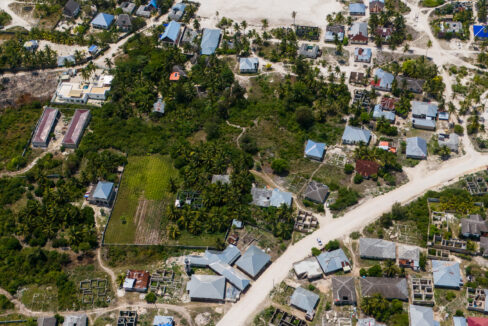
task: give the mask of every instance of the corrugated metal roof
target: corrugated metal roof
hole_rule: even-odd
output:
[[[320,297],[316,294],[310,291],[306,290],[301,287],[297,287],[293,293],[291,297],[290,304],[303,311],[308,312],[313,312],[318,302]]]
[[[362,142],[366,144],[370,141],[371,137],[371,133],[369,130],[356,127],[348,126],[346,126],[342,137],[342,141],[346,143],[358,143]]]
[[[409,307],[410,321],[410,325],[413,326],[434,326],[434,315],[433,311],[431,307],[421,306],[410,304]]]
[[[418,158],[419,157],[423,158],[427,157],[427,145],[426,141],[422,138],[418,137],[410,137],[412,138],[407,138],[406,143],[407,143],[406,148],[406,153],[407,157],[414,157]]]
[[[170,41],[174,43],[178,42],[179,31],[180,33],[181,24],[173,20],[172,20],[165,29],[164,33],[160,36],[160,41]]]
[[[263,251],[259,248],[253,245],[252,244],[244,253],[236,262],[236,266],[249,275],[254,278],[260,273],[271,260],[270,256]]]
[[[332,273],[343,269],[343,267],[347,265],[350,266],[350,263],[347,257],[341,248],[333,251],[328,252],[324,252],[317,256],[317,259],[321,267],[325,274]]]
[[[305,156],[310,157],[318,160],[322,160],[323,158],[326,147],[326,144],[313,141],[314,140],[307,140],[305,147]]]
[[[373,114],[373,118],[375,119],[379,119],[382,118],[382,117],[391,122],[394,122],[396,117],[395,113],[391,111],[383,111],[381,104],[376,104],[374,108]]]
[[[291,193],[282,191],[277,188],[274,188],[272,192],[270,202],[270,206],[279,207],[283,205],[283,204],[289,207],[290,205],[291,207],[293,198]]]
[[[250,280],[241,272],[227,264],[217,261],[208,265],[212,270],[218,274],[224,276],[226,280],[234,285],[238,289],[243,292],[250,284]]]
[[[368,238],[360,238],[359,243],[359,248],[360,256],[365,258],[388,259],[396,259],[396,246],[394,242],[388,241],[382,239]]]
[[[210,55],[214,53],[218,46],[220,41],[221,31],[220,29],[212,29],[204,28],[201,43],[201,54],[204,55]]]
[[[93,194],[93,197],[97,199],[101,199],[108,200],[110,196],[114,186],[114,183],[110,182],[103,181],[99,181]]]
[[[112,23],[114,19],[114,16],[109,14],[104,13],[100,13],[92,20],[91,24],[94,25],[96,25],[106,27],[108,28]]]
[[[407,283],[405,278],[397,278],[375,277],[364,277],[360,279],[361,288],[361,292],[363,296],[371,296],[377,293],[379,293],[384,297],[389,300],[393,299],[397,299],[407,301],[409,296],[408,290]]]
[[[187,284],[187,290],[191,299],[216,300],[224,300],[225,296],[225,284],[226,282],[225,277],[221,276],[213,275],[192,275],[190,280]]]
[[[70,124],[66,133],[62,141],[63,145],[77,145],[79,142],[84,130],[91,115],[90,110],[82,109],[80,110],[76,110],[71,120]]]
[[[436,117],[438,112],[438,108],[437,104],[431,103],[426,102],[412,101],[412,114],[416,116],[424,116],[434,118]]]
[[[355,282],[353,277],[332,277],[332,286],[333,298],[334,302],[341,302],[356,303],[357,299],[355,288]]]
[[[432,260],[432,269],[433,275],[434,285],[438,287],[459,288],[462,281],[459,263],[451,261],[446,261]]]
[[[351,3],[349,6],[349,12],[352,13],[365,13],[366,9],[366,6],[362,3]]]
[[[259,65],[259,59],[254,57],[250,58],[246,57],[244,58],[240,58],[239,63],[239,68],[242,72],[242,70],[248,70],[246,71],[253,70],[257,70]]]

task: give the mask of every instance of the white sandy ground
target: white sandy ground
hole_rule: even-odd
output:
[[[2,10],[8,13],[12,18],[12,20],[10,24],[4,27],[22,26],[28,30],[34,25],[34,24],[25,20],[25,19],[18,15],[11,9],[10,10],[9,4],[17,2],[13,0],[0,0],[0,10]]]

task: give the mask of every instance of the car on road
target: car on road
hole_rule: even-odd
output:
[[[319,246],[322,246],[323,244],[320,238],[318,238],[316,239]]]

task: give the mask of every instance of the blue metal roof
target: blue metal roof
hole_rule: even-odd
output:
[[[369,130],[356,127],[348,126],[346,126],[342,137],[342,141],[345,143],[358,143],[362,142],[366,144],[368,144],[371,138],[371,133]]]
[[[370,61],[372,56],[372,52],[370,48],[355,48],[355,57],[357,57],[356,61],[357,60],[362,61]]]
[[[225,277],[225,279],[241,291],[244,291],[251,283],[249,279],[241,272],[227,264],[218,261],[210,264],[209,267],[216,273]]]
[[[349,6],[349,12],[352,13],[365,13],[366,9],[365,5],[362,3],[351,3]]]
[[[168,41],[177,42],[177,39],[180,31],[181,25],[181,24],[177,22],[172,20],[165,29],[164,33],[160,36],[160,41],[165,40],[163,41]]]
[[[98,46],[94,45],[91,45],[89,48],[89,52],[94,52],[98,50]]]
[[[453,317],[453,320],[454,326],[467,326],[467,322],[465,317]]]
[[[324,252],[317,256],[317,259],[321,267],[325,274],[332,273],[343,269],[343,264],[351,266],[349,261],[342,249],[339,249],[328,252]]]
[[[308,312],[313,312],[320,298],[318,295],[301,287],[297,287],[293,293],[290,300],[290,304],[303,311]]]
[[[488,38],[488,30],[487,26],[479,25],[473,25],[473,32],[475,37],[484,38]]]
[[[157,9],[158,8],[157,4],[157,0],[151,0],[149,4],[150,5]]]
[[[184,11],[186,7],[186,4],[181,2],[176,4],[172,7],[173,10]]]
[[[100,13],[92,20],[91,24],[94,25],[103,26],[108,28],[112,23],[114,19],[114,16],[109,14],[101,13]]]
[[[94,199],[95,198],[108,200],[112,192],[114,185],[112,182],[100,181],[97,185],[95,190],[93,194]]]
[[[307,157],[311,157],[315,159],[322,160],[325,151],[326,145],[325,143],[319,143],[315,142],[312,140],[308,140],[305,146],[305,154]]]
[[[246,57],[244,58],[240,58],[239,63],[239,68],[241,71],[244,70],[248,71],[251,70],[257,70],[259,65],[259,59],[255,57],[251,57],[251,58]]]
[[[455,288],[459,288],[462,281],[459,263],[450,261],[446,261],[432,260],[432,267],[434,283],[434,286],[440,287]]]
[[[204,55],[210,55],[214,53],[218,46],[220,41],[221,31],[220,29],[209,29],[205,28],[203,32],[201,43],[201,54]]]
[[[379,119],[382,117],[383,117],[391,122],[394,122],[396,117],[394,112],[390,111],[383,111],[380,104],[376,104],[374,108],[373,114],[373,118],[375,119]]]
[[[409,309],[410,319],[410,323],[411,325],[420,326],[434,326],[434,314],[432,308],[430,307],[421,306],[410,304]]]
[[[283,204],[284,204],[289,207],[292,205],[292,194],[289,192],[284,192],[282,191],[277,188],[274,188],[272,192],[270,200],[270,206],[279,207]]]
[[[406,148],[406,154],[408,158],[410,156],[415,157],[420,157],[424,158],[427,157],[427,143],[423,138],[417,137],[413,137],[411,138],[407,138],[406,143],[407,143]]]

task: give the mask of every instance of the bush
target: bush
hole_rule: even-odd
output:
[[[312,247],[311,251],[313,256],[317,256],[321,254],[321,250],[315,247]]]
[[[456,309],[455,316],[458,317],[464,317],[464,313],[463,311],[458,309],[457,311]]]
[[[146,302],[149,303],[155,303],[157,299],[157,297],[155,293],[153,292],[149,292],[145,297]]]
[[[380,265],[378,263],[367,270],[367,272],[368,276],[373,277],[381,277],[382,275],[382,269]]]
[[[313,291],[316,289],[314,285],[313,284],[309,284],[308,286],[308,290]]]
[[[346,165],[345,163],[344,169],[344,173],[348,174],[352,174],[352,173],[354,170],[354,166],[351,164],[347,163]]]
[[[338,240],[332,240],[328,242],[325,247],[325,250],[330,251],[336,250],[340,248],[340,244]]]
[[[445,297],[447,301],[451,301],[455,299],[456,298],[456,294],[452,291],[448,291],[445,296]]]
[[[274,174],[282,174],[286,172],[288,172],[289,166],[288,162],[286,160],[282,159],[274,159],[271,165],[272,170],[273,169]]]
[[[350,236],[351,239],[356,240],[360,238],[361,237],[361,233],[357,231],[355,231],[351,233]]]
[[[361,277],[365,277],[369,275],[368,274],[366,270],[367,269],[361,268],[359,272]]]
[[[464,130],[463,126],[456,124],[454,127],[454,132],[459,135],[462,136],[464,134]]]
[[[306,107],[301,107],[296,110],[295,114],[295,118],[298,124],[303,128],[307,129],[313,125],[314,119],[313,114],[310,108]]]
[[[354,178],[354,182],[355,184],[359,184],[362,183],[362,182],[364,179],[362,175],[357,173],[358,174],[355,174]]]

